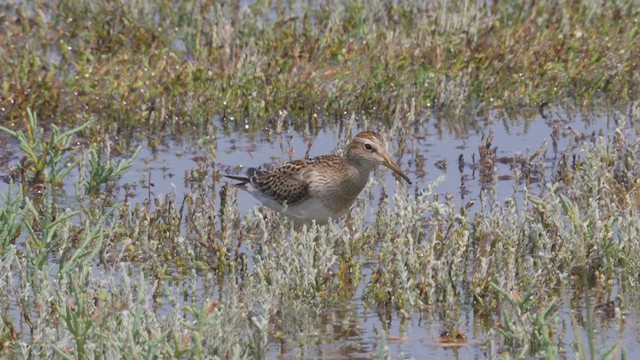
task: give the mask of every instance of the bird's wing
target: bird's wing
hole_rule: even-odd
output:
[[[294,205],[308,198],[309,194],[309,185],[300,169],[306,165],[307,160],[297,160],[286,164],[269,172],[260,170],[250,169],[248,171],[252,185],[258,189],[262,194],[274,200],[280,204]]]

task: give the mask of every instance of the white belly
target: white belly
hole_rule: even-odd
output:
[[[326,224],[330,218],[335,219],[347,213],[350,207],[349,205],[337,212],[334,210],[328,208],[320,199],[313,197],[309,199],[293,206],[288,207],[284,210],[284,214],[294,219],[297,224],[303,224],[310,223],[315,219],[318,224]]]

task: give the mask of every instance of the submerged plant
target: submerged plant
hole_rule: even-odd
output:
[[[578,309],[569,312],[570,319],[575,332],[579,329],[583,330],[586,335],[587,345],[581,336],[576,336],[572,342],[572,346],[576,354],[576,358],[583,359],[594,359],[596,358],[609,360],[618,359],[627,359],[626,351],[622,344],[622,340],[624,329],[624,317],[620,315],[619,303],[612,301],[608,303],[592,306],[591,298],[592,294],[586,294],[585,299],[584,310]],[[612,345],[599,351],[596,348],[596,341],[595,337],[598,332],[594,324],[596,316],[596,310],[603,305],[612,311],[611,317],[618,321],[620,328],[620,332],[617,341]]]

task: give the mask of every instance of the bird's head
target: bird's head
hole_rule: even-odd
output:
[[[353,162],[360,166],[372,168],[380,164],[386,166],[400,176],[411,185],[411,180],[404,174],[400,168],[391,158],[387,149],[387,143],[383,136],[377,133],[370,131],[365,131],[356,135],[347,148],[346,156],[348,160]]]

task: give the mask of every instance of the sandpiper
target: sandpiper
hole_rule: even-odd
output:
[[[334,219],[346,214],[368,181],[370,172],[379,164],[387,166],[411,185],[411,180],[390,157],[384,137],[376,132],[365,131],[356,135],[346,149],[343,155],[327,155],[292,161],[270,171],[248,168],[245,177],[224,175],[238,182],[234,186],[248,192],[266,206],[283,213],[299,225],[311,223],[314,219],[318,224],[326,224],[330,218]]]

